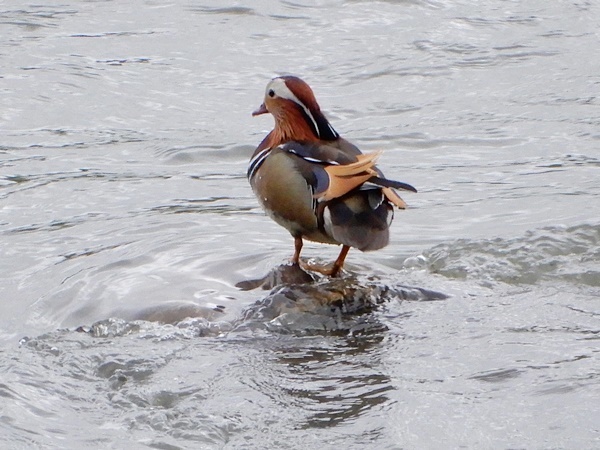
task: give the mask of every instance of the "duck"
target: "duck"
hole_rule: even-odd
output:
[[[377,250],[387,246],[395,207],[403,210],[408,206],[395,190],[418,192],[411,184],[387,179],[376,165],[382,151],[362,153],[357,146],[340,136],[322,112],[311,87],[299,77],[291,75],[274,77],[267,84],[263,102],[251,115],[256,116],[271,113],[275,122],[274,127],[258,145],[249,162],[247,176],[252,189],[261,206],[269,217],[289,231],[294,240],[294,252],[290,263],[333,277],[339,276],[350,248],[366,251]],[[299,258],[305,240],[342,246],[339,255],[331,266],[320,266],[304,262]]]

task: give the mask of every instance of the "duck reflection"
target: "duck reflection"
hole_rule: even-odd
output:
[[[387,393],[395,388],[380,362],[380,354],[385,350],[381,344],[385,334],[385,327],[374,322],[372,327],[365,329],[362,334],[337,339],[327,346],[301,348],[297,347],[282,347],[276,351],[276,359],[287,368],[287,379],[283,380],[281,388],[292,403],[307,413],[300,424],[300,428],[315,428],[333,427],[339,424],[351,422],[360,416],[375,412],[391,401]]]

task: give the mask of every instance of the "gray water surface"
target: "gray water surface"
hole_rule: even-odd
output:
[[[117,1],[25,3],[9,0],[0,3],[0,446],[4,448],[411,449],[591,449],[600,447],[600,112],[599,5],[583,1],[323,1],[315,2]],[[293,72],[308,82],[337,131],[366,151],[385,150],[379,164],[388,176],[416,185],[420,193],[403,195],[410,208],[396,213],[390,246],[372,254],[351,250],[343,280],[247,288],[288,261],[294,249],[291,236],[262,213],[245,177],[248,158],[272,125],[270,116],[251,117],[271,76]],[[336,258],[337,247],[307,243],[303,255],[323,264]]]

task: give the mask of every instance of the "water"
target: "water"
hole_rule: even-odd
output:
[[[467,448],[588,449],[600,447],[599,297],[600,293],[600,120],[597,4],[583,1],[545,2],[350,1],[225,3],[221,2],[96,2],[26,3],[9,0],[0,4],[0,293],[0,443],[5,448],[365,448],[384,449]],[[419,193],[404,196],[411,209],[397,212],[389,247],[374,253],[350,252],[345,279],[292,286],[273,276],[264,290],[254,283],[288,260],[294,250],[290,236],[261,213],[244,176],[249,155],[272,125],[270,117],[251,118],[269,78],[292,72],[310,83],[336,130],[365,150],[385,149],[379,166],[388,174],[417,186]],[[335,259],[337,248],[309,243],[304,254],[324,263]]]

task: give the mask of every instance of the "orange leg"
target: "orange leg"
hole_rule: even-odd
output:
[[[330,269],[326,269],[325,267],[317,265],[313,265],[306,262],[299,261],[300,266],[304,269],[316,272],[333,277],[336,277],[340,271],[343,267],[345,259],[350,249],[350,246],[344,245],[343,246],[338,257]]]
[[[299,264],[300,260],[300,253],[303,246],[303,241],[301,236],[298,236],[294,237],[294,242],[295,250],[294,255],[292,259],[292,263],[295,264]]]
[[[343,267],[345,259],[350,249],[350,246],[344,245],[343,245],[339,255],[335,262],[334,263],[330,273],[330,276],[335,277]]]

